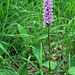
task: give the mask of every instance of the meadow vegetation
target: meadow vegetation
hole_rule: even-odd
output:
[[[53,0],[53,22],[54,26],[51,26],[50,29],[50,33],[51,57],[51,72],[50,74],[48,73],[49,67],[48,62],[49,64],[49,59],[48,44],[48,40],[47,27],[43,28],[43,8],[43,0],[0,0],[0,75],[50,75],[75,75],[75,0]]]

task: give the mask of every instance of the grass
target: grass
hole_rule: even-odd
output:
[[[48,31],[46,27],[44,29],[43,26],[43,7],[42,9],[43,4],[43,0],[0,0],[0,75],[26,75],[49,75],[48,72],[49,68],[47,67],[50,65],[45,64],[49,59],[48,51],[48,47],[47,43],[48,39],[47,31]],[[73,74],[71,75],[75,74],[75,73],[72,73],[71,68],[74,69],[71,67],[75,67],[75,46],[75,6],[75,1],[73,0],[53,0],[53,12],[54,20],[53,22],[54,24],[55,25],[50,28],[51,47],[51,61],[55,63],[56,64],[54,68],[52,68],[51,74],[55,75],[56,74],[67,74],[65,75]],[[28,68],[32,66],[30,65],[33,65],[32,69],[30,69]],[[55,65],[51,63],[52,67],[53,66]],[[34,72],[31,70],[34,69]],[[44,64],[46,65],[43,65]]]

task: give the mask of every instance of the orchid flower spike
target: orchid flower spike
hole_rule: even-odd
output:
[[[44,27],[48,24],[49,25],[53,25],[52,21],[53,23],[53,11],[52,13],[53,9],[51,8],[53,8],[52,4],[52,0],[42,0],[44,1],[43,6],[43,16],[44,20],[43,23],[43,27]]]

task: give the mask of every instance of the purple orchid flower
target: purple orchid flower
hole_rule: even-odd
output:
[[[43,25],[44,23],[43,27],[47,26],[46,25],[46,24],[51,25],[53,25],[52,21],[53,23],[53,11],[52,13],[53,9],[51,8],[53,8],[52,4],[52,0],[42,0],[44,1],[43,6],[43,19],[44,17]]]

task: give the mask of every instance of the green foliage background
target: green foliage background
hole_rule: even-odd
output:
[[[42,65],[45,61],[47,61],[47,59],[46,59],[47,55],[45,53],[47,50],[47,36],[48,38],[47,31],[47,27],[43,28],[43,7],[42,9],[43,4],[43,0],[0,0],[0,69],[1,75],[5,75],[6,69],[10,69],[7,74],[8,75],[9,71],[12,71],[9,73],[13,73],[10,75],[14,75],[14,73],[18,75],[18,69],[17,71],[18,67],[20,71],[21,68],[19,68],[21,66],[22,68],[26,61],[27,64],[30,63],[39,71],[37,74],[40,72],[40,70],[35,64],[30,61],[30,57],[34,62],[36,59],[41,60],[37,62],[40,64],[40,61]],[[68,69],[64,69],[66,72],[67,73],[69,68],[73,66],[75,66],[75,59],[74,61],[75,55],[74,56],[75,50],[75,0],[53,0],[53,16],[54,20],[53,22],[54,24],[55,25],[50,28],[51,38],[51,51],[53,52],[57,51],[56,56],[59,52],[62,56],[68,56],[68,61],[67,65],[69,65]],[[58,48],[60,44],[62,46],[61,50],[55,49],[57,50],[53,50],[58,46]],[[43,75],[42,66],[39,67],[41,67],[41,75]],[[28,66],[27,65],[25,71],[27,71]],[[56,58],[60,57],[61,56],[57,56]],[[20,63],[20,66],[19,65],[18,63]],[[44,57],[44,58],[42,57],[43,55]],[[17,65],[17,69],[14,68],[16,68]],[[41,53],[42,51],[42,54],[39,53]],[[13,68],[12,66],[13,64]],[[40,51],[41,49],[41,52]],[[42,61],[43,59],[43,62]]]

